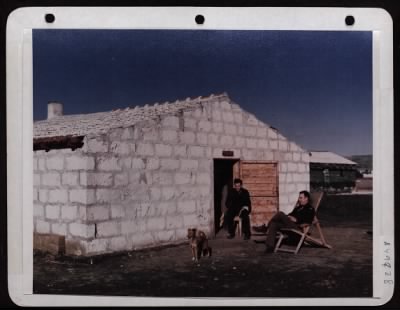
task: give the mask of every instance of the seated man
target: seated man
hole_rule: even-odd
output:
[[[287,215],[281,211],[274,215],[268,225],[268,231],[266,241],[266,248],[265,252],[270,253],[274,251],[276,234],[279,229],[284,228],[299,228],[299,225],[306,223],[309,224],[313,221],[315,213],[314,209],[310,203],[310,193],[307,191],[300,191],[298,201],[292,212]]]
[[[234,180],[234,188],[229,191],[226,203],[227,210],[226,214],[226,218],[228,229],[228,239],[234,238],[235,234],[235,228],[234,217],[240,214],[242,221],[242,228],[244,236],[244,240],[250,239],[250,224],[249,215],[251,211],[251,205],[250,196],[248,191],[242,187],[242,180],[238,178]]]

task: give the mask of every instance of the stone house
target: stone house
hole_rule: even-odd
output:
[[[252,226],[264,223],[279,210],[287,212],[292,209],[299,191],[309,188],[309,154],[296,144],[289,141],[276,130],[242,109],[224,94],[172,102],[82,115],[63,115],[61,103],[48,103],[48,119],[34,122],[34,247],[39,248],[54,236],[68,255],[93,255],[181,242],[186,239],[187,228],[196,227],[205,231],[212,237],[218,230],[220,211],[219,194],[224,183],[231,181],[235,177],[242,177],[245,187],[250,191],[253,208],[251,219]]]

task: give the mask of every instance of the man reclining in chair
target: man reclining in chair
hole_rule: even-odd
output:
[[[314,218],[315,212],[314,208],[310,205],[310,193],[307,191],[301,191],[299,194],[298,201],[292,212],[287,215],[280,211],[272,217],[268,225],[268,229],[266,241],[266,253],[271,253],[274,251],[276,234],[281,228],[296,228],[298,229],[301,224],[311,224]]]

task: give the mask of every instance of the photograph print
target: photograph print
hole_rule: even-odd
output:
[[[165,297],[373,297],[372,204],[372,31],[212,30],[159,30],[33,29],[33,173],[34,179],[33,294]]]

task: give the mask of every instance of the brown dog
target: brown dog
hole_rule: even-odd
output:
[[[199,231],[195,228],[189,228],[187,237],[188,237],[191,250],[192,254],[192,260],[196,261],[196,262],[200,259],[201,255],[206,256],[211,256],[212,252],[211,246],[210,248],[208,244],[208,239],[206,235],[203,231]]]

